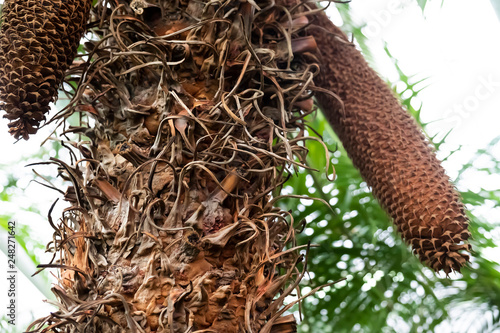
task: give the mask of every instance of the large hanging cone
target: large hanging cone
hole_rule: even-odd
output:
[[[342,102],[326,94],[317,94],[318,101],[354,163],[394,221],[406,242],[412,245],[420,260],[436,271],[442,270],[447,274],[454,270],[458,271],[470,259],[464,252],[470,251],[468,223],[463,205],[428,142],[412,117],[404,110],[387,85],[368,65],[361,54],[340,30],[332,24],[324,12],[316,14],[308,33],[314,36],[320,48],[320,56],[322,63],[320,74],[316,77],[315,84],[336,94]]]
[[[28,139],[29,134],[35,134],[41,121],[45,120],[45,115],[49,110],[49,103],[55,99],[58,87],[63,79],[65,71],[72,62],[76,52],[89,15],[91,4],[91,0],[6,0],[3,7],[2,24],[0,35],[0,99],[2,103],[0,107],[8,113],[4,116],[10,120],[9,131],[16,139],[22,138]]]

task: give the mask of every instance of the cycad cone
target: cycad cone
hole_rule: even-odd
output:
[[[470,259],[465,252],[470,251],[468,221],[463,204],[428,142],[414,120],[401,106],[385,82],[368,65],[361,54],[340,30],[334,26],[322,11],[316,15],[314,25],[309,30],[318,43],[322,62],[320,74],[316,77],[315,84],[336,94],[344,105],[330,95],[318,94],[317,99],[352,160],[384,207],[393,219],[406,242],[411,244],[421,261],[427,264],[436,271],[442,270],[447,274],[454,270],[458,271]]]
[[[12,120],[9,124],[9,132],[17,139],[21,138],[28,139],[30,134],[35,134],[49,109],[49,103],[55,100],[58,88],[62,81],[66,70],[72,62],[75,55],[90,12],[91,0],[6,0],[3,7],[2,24],[0,35],[0,99],[2,103],[0,107],[6,111],[5,118]]]

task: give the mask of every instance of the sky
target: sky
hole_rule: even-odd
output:
[[[368,23],[364,32],[369,38],[369,45],[374,55],[373,65],[382,76],[394,81],[397,76],[383,49],[385,43],[406,74],[415,76],[416,80],[427,78],[427,87],[419,94],[423,104],[422,120],[433,123],[428,128],[431,135],[442,135],[452,129],[447,141],[448,150],[462,145],[461,151],[447,161],[444,165],[449,175],[453,178],[459,168],[471,158],[476,150],[484,147],[494,138],[500,135],[500,42],[500,24],[489,0],[445,0],[442,6],[440,0],[429,1],[423,16],[415,0],[352,0],[352,16],[361,22]],[[0,139],[2,143],[0,186],[6,183],[8,172],[19,178],[18,187],[29,189],[23,193],[17,193],[11,202],[0,202],[0,211],[4,214],[13,214],[15,221],[32,226],[34,239],[47,243],[53,236],[45,217],[49,206],[59,195],[31,181],[33,177],[32,167],[21,167],[31,161],[18,162],[23,158],[27,159],[40,151],[39,143],[50,134],[50,128],[45,128],[34,138],[27,142],[23,141],[13,144],[13,140],[6,131],[7,120],[0,119]],[[31,321],[30,311],[37,317],[47,315],[47,305],[42,302],[43,296],[25,277],[19,274],[20,295],[18,299],[20,310],[27,315],[20,319],[26,324]],[[500,188],[500,175],[483,176],[471,175],[462,186],[477,190],[481,188]],[[485,209],[482,214],[489,222],[500,222],[498,207]],[[0,253],[0,281],[4,281],[6,257]],[[42,215],[26,211],[33,201],[40,208]],[[334,10],[330,10],[329,14],[336,24],[341,24],[340,18]],[[37,171],[54,175],[54,168],[36,167]],[[6,303],[6,294],[0,291],[0,306]],[[61,201],[53,216],[57,217],[64,205]],[[500,146],[496,145],[496,156],[500,157]],[[46,262],[50,257],[39,252]],[[51,153],[49,148],[45,158]]]

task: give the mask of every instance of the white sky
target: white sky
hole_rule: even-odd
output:
[[[384,76],[394,80],[393,66],[388,61],[383,50],[383,42],[387,43],[390,51],[399,61],[407,75],[417,74],[417,78],[429,77],[428,86],[420,95],[424,106],[422,116],[424,121],[436,121],[429,128],[432,134],[454,129],[448,140],[450,149],[462,144],[463,151],[444,165],[452,178],[462,163],[467,161],[477,149],[484,147],[489,141],[500,134],[500,113],[498,109],[500,104],[500,24],[488,0],[445,0],[442,8],[439,0],[430,1],[423,17],[414,0],[389,1],[379,0],[352,0],[353,17],[370,24],[365,32],[370,38],[370,46],[374,53],[378,71]],[[0,212],[13,214],[18,222],[31,225],[34,231],[33,237],[46,243],[52,236],[46,220],[32,213],[25,212],[32,202],[39,202],[44,216],[51,202],[57,197],[56,193],[32,182],[26,194],[8,203],[0,202]],[[22,180],[17,184],[21,187],[27,186],[32,176],[30,168],[21,168],[18,161],[22,156],[28,157],[39,151],[38,143],[48,135],[48,128],[28,142],[21,141],[14,145],[6,129],[7,121],[3,118],[0,122],[0,139],[3,144],[0,164],[8,166],[6,171],[12,172]],[[47,305],[41,302],[43,297],[21,274],[18,286],[21,294],[18,300],[19,312],[23,314],[21,321],[25,324],[31,321],[30,311],[34,311],[36,318],[47,314]],[[462,185],[472,188],[500,188],[500,175],[494,175],[487,177],[474,176]],[[491,209],[483,213],[490,222],[499,222],[499,215]],[[0,253],[0,281],[4,281],[6,258]],[[0,290],[0,309],[7,302],[5,292]],[[6,182],[6,172],[0,175],[0,186]],[[43,170],[54,175],[54,168]],[[330,12],[334,21],[338,20],[334,12]],[[499,158],[500,147],[496,147]],[[54,217],[61,216],[55,211]],[[65,203],[59,203],[61,209]]]

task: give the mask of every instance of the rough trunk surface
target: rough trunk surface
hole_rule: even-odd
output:
[[[404,110],[387,85],[368,65],[362,55],[339,28],[333,25],[323,11],[316,15],[308,32],[320,46],[319,51],[321,71],[315,78],[316,85],[335,94],[317,93],[317,99],[326,116],[341,140],[350,157],[391,217],[404,238],[418,255],[421,261],[437,271],[442,270],[447,274],[453,270],[459,271],[469,258],[465,252],[470,251],[470,245],[466,242],[470,235],[466,213],[457,193],[437,158],[432,148],[413,118]]]
[[[318,68],[309,52],[317,49],[313,38],[305,36],[305,12],[310,10],[298,1],[287,7],[268,1],[132,1],[101,1],[92,10],[92,38],[84,44],[90,60],[72,68],[71,75],[81,80],[69,106],[53,118],[62,122],[74,114],[80,115],[80,126],[66,126],[61,139],[71,151],[71,161],[51,160],[70,183],[64,198],[70,204],[59,221],[48,220],[55,231],[49,249],[61,257],[39,267],[60,269],[60,284],[52,289],[58,298],[59,310],[33,323],[29,329],[39,332],[261,332],[296,332],[294,316],[286,313],[285,297],[294,293],[306,270],[294,240],[299,224],[293,221],[290,213],[276,208],[280,186],[296,167],[304,167],[306,153],[304,116],[312,112],[313,77]]]

